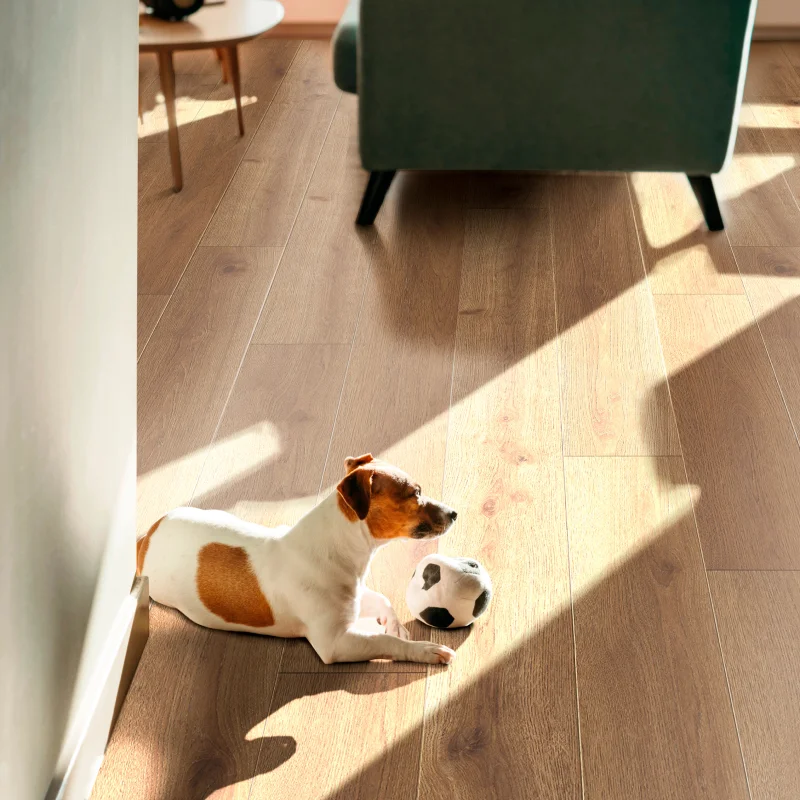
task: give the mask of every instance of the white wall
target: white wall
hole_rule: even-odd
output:
[[[0,797],[21,800],[43,797],[56,771],[58,758],[77,708],[92,689],[92,675],[114,619],[129,592],[134,570],[134,496],[135,394],[137,7],[127,0],[14,0],[2,4],[0,27],[0,610]]]

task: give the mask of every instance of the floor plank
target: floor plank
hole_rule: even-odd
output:
[[[138,379],[138,461],[137,528],[141,534],[163,513],[190,500],[207,452],[275,270],[280,251],[272,249],[242,248],[199,248],[172,298],[139,362]]]
[[[800,99],[800,75],[793,67],[782,44],[778,42],[753,42],[751,46],[748,68],[743,98],[746,102],[769,99]]]
[[[162,295],[138,295],[137,300],[137,358],[140,357],[155,328],[157,323],[171,297]]]
[[[290,755],[286,738],[260,738],[274,686],[283,644],[281,640],[213,631],[194,625],[176,611],[152,603],[150,621],[150,636],[92,794],[92,800],[128,800],[136,797],[151,800],[204,800],[211,795],[222,800],[247,800],[250,780],[257,771],[257,763],[262,744],[277,749],[284,759]]]
[[[458,650],[455,662],[445,671],[433,672],[429,678],[419,798],[580,798],[580,776],[561,447],[555,314],[549,220],[546,207],[468,214],[457,330],[453,395],[459,399],[450,412],[444,499],[463,513],[452,532],[439,541],[439,551],[448,555],[476,557],[487,567],[497,589],[487,614],[468,631],[433,631],[433,638]]]
[[[752,109],[745,105],[741,111],[739,128],[732,160],[716,178],[715,182],[728,237],[732,245],[751,246],[783,246],[800,245],[800,212],[784,176],[794,168],[794,156],[772,153],[763,132],[758,128],[758,120]]]
[[[790,63],[794,66],[796,70],[800,68],[800,42],[796,41],[786,41],[781,42],[781,46]]]
[[[753,800],[791,800],[800,796],[800,705],[797,688],[800,683],[800,573],[752,572],[711,572],[709,576],[717,617],[721,641]]]
[[[176,114],[178,125],[183,126],[193,121],[220,81],[220,75],[176,74]],[[140,90],[141,104],[141,111],[138,128],[138,137],[150,143],[168,143],[168,128],[166,108],[160,81],[156,80]]]
[[[249,800],[347,800],[358,798],[379,798],[383,800],[415,800],[417,787],[420,743],[422,732],[420,721],[425,683],[423,675],[361,675],[327,674],[323,675],[283,675],[279,680],[263,734],[264,740]],[[285,761],[287,750],[295,754]]]
[[[170,160],[168,144],[161,142],[148,142],[138,141],[138,199],[140,203],[150,193],[171,188],[171,177]]]
[[[139,291],[144,294],[170,294],[174,289],[240,162],[292,60],[299,44],[285,40],[257,40],[241,48],[242,94],[257,101],[244,105],[245,137],[239,137],[235,122],[235,108],[230,87],[223,85],[213,92],[191,124],[182,126],[179,132],[185,188],[179,193],[172,192],[171,184],[160,181],[153,184],[153,190],[139,200]]]
[[[638,245],[626,178],[554,177],[553,182],[553,212],[555,279],[561,354],[561,388],[565,455],[612,455],[679,454],[679,444],[668,399],[643,406],[646,393],[664,377],[656,327]]]
[[[167,144],[152,112],[140,144],[140,345],[150,337],[140,361],[140,525],[176,503],[221,506],[266,524],[291,522],[339,481],[344,456],[371,450],[407,468],[434,496],[441,494],[461,511],[456,527],[437,544],[445,553],[476,555],[491,569],[496,593],[488,614],[470,632],[436,632],[414,623],[411,634],[457,646],[457,661],[447,670],[387,663],[324,667],[305,642],[211,633],[155,606],[153,635],[99,780],[97,797],[212,797],[372,798],[604,798],[655,797],[742,797],[743,783],[729,705],[722,711],[719,655],[692,522],[692,495],[709,564],[800,568],[798,449],[789,418],[800,402],[798,293],[800,237],[800,97],[792,96],[800,55],[796,44],[756,45],[735,160],[716,180],[728,233],[708,235],[684,178],[677,175],[399,174],[373,229],[358,230],[352,223],[365,182],[357,148],[357,99],[333,89],[327,44],[258,40],[241,47],[247,137],[237,138],[232,94],[212,50],[176,56],[178,83],[196,114],[180,128],[186,188],[172,193]],[[716,606],[755,800],[797,795],[795,673],[797,588],[785,575],[745,576]],[[426,548],[402,541],[380,552],[369,582],[390,595],[403,619],[406,580]],[[151,106],[159,90],[156,60],[140,58],[140,81]],[[568,520],[577,628],[577,686],[569,586]],[[688,486],[669,403],[672,389],[689,467]],[[671,379],[664,373],[650,290],[656,299]],[[568,457],[566,511],[559,405],[562,401],[566,449]],[[208,226],[208,242],[237,244],[233,249],[196,247]],[[191,88],[214,86],[201,106]],[[277,244],[275,249],[249,249],[240,243]]]
[[[258,343],[295,342],[351,343],[357,324],[375,238],[374,230],[356,227],[354,222],[363,191],[365,176],[358,153],[357,97],[345,94],[342,99],[319,159],[254,338]]]
[[[736,256],[743,271],[746,289],[774,370],[796,432],[800,435],[800,248],[736,248]]]
[[[185,75],[201,75],[214,77],[220,81],[223,77],[220,63],[214,49],[177,51],[173,52],[173,65],[176,76]],[[140,83],[142,78],[150,81],[158,79],[158,66],[156,53],[139,53],[139,65]],[[249,43],[240,46],[240,59],[247,53]]]
[[[800,452],[775,377],[746,297],[692,297],[664,296],[654,298],[669,379],[669,389],[675,408],[689,479],[701,492],[696,511],[706,565],[710,569],[775,569],[800,568],[800,498],[795,488],[800,470]],[[657,391],[666,396],[665,386]]]
[[[430,495],[438,496],[442,489],[447,418],[451,389],[453,356],[464,231],[463,175],[399,175],[376,224],[377,244],[331,448],[324,485],[330,487],[340,480],[344,457],[370,450],[407,469]],[[381,552],[372,565],[376,583],[386,568],[385,577],[395,584],[394,574],[404,574],[413,562],[400,557],[399,548],[420,558],[424,547],[400,543]]]
[[[158,79],[159,72],[156,54],[144,53],[140,53],[138,59],[138,70],[140,91],[146,88],[149,84]]]
[[[222,508],[250,521],[270,526],[293,524],[316,503],[350,351],[348,345],[250,345],[201,475],[192,504],[206,508]]]
[[[800,99],[792,102],[781,102],[752,104],[752,111],[759,125],[774,159],[785,167],[781,173],[788,184],[796,202],[800,205]]]
[[[285,246],[310,180],[341,95],[330,81],[329,43],[321,42],[303,42],[293,64],[252,142],[242,163],[211,221],[202,241],[204,245]]]
[[[653,294],[742,294],[744,290],[727,236],[724,232],[708,232],[701,210],[685,175],[673,173],[634,173],[630,178],[636,220],[650,288]]]
[[[536,173],[511,171],[489,172],[482,171],[469,174],[467,209],[507,209],[546,205],[548,184],[543,180],[541,175]]]
[[[220,81],[223,77],[222,69],[215,50],[211,49],[176,52],[173,55],[175,75],[186,75],[190,74],[197,75],[216,76]]]
[[[434,497],[439,497],[442,487],[464,227],[462,175],[399,175],[387,199],[376,226],[379,237],[335,428],[322,489],[329,492],[344,475],[344,457],[370,452],[404,468]],[[373,560],[369,585],[388,596],[403,621],[409,618],[404,602],[405,584],[397,575],[411,575],[418,560],[436,545],[422,542],[398,541],[387,545]],[[287,648],[284,668],[290,671],[320,670],[320,661],[307,644],[298,642]],[[338,671],[419,670],[425,666],[374,661],[370,664],[334,665]],[[413,638],[427,638],[430,630],[415,620],[408,625]]]
[[[670,800],[701,796],[710,800],[746,800],[748,794],[704,570],[680,458],[566,458],[565,475],[572,575],[582,752],[586,798],[624,798],[641,796],[644,786],[648,798]]]

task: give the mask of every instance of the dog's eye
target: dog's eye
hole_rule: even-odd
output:
[[[418,499],[420,498],[421,494],[421,489],[418,487],[417,487],[414,492],[414,497]]]

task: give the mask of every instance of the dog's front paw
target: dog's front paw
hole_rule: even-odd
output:
[[[422,663],[439,664],[450,664],[456,656],[455,652],[446,646],[433,643],[423,642],[418,642],[416,648],[418,657],[411,659]]]

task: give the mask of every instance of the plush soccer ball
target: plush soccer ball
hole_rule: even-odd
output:
[[[491,580],[485,568],[472,558],[451,558],[438,554],[430,554],[420,561],[409,583],[406,594],[407,605],[414,617],[430,626],[438,628],[455,628],[469,625],[487,609],[492,591]]]

